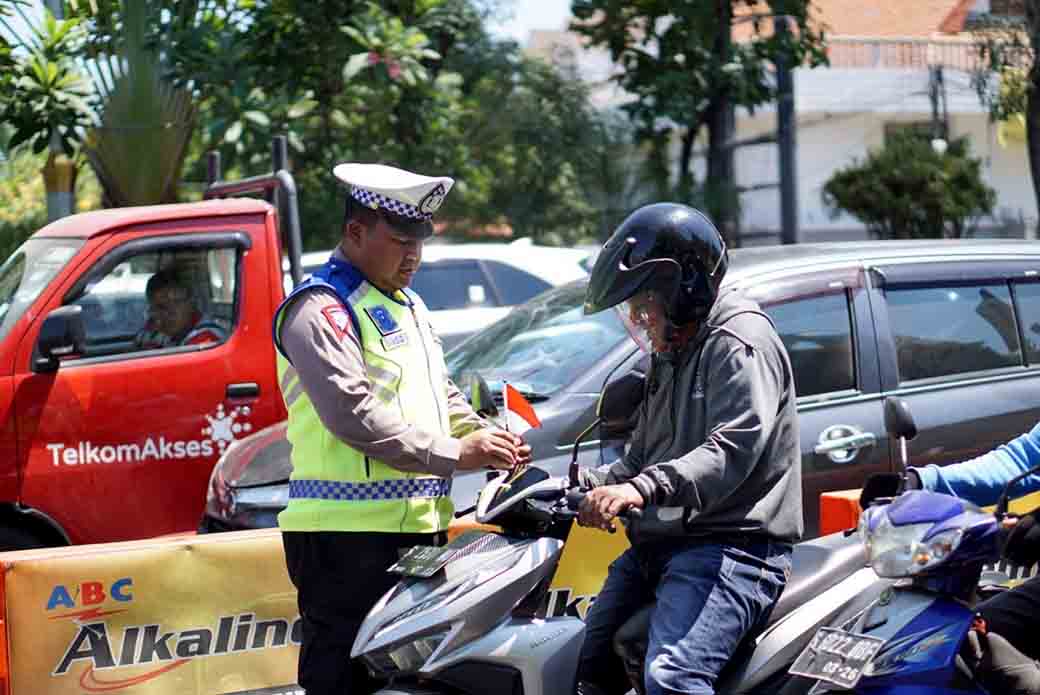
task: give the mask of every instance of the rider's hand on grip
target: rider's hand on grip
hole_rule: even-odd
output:
[[[903,474],[883,472],[870,475],[867,479],[862,489],[859,502],[861,509],[865,510],[878,499],[889,499],[897,496],[906,490],[921,488],[919,479],[915,473],[909,471],[904,478]]]
[[[1018,519],[1010,529],[1008,533],[1004,551],[1005,556],[1013,563],[1021,567],[1030,567],[1040,561],[1040,524],[1037,524],[1037,510]]]

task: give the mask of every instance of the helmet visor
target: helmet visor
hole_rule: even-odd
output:
[[[668,338],[670,322],[666,313],[666,303],[660,292],[653,290],[641,290],[614,307],[626,329],[634,341],[644,353],[649,354],[665,352],[668,350]]]

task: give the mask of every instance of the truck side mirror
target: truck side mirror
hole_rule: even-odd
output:
[[[50,312],[44,320],[38,337],[33,365],[33,371],[40,373],[54,372],[58,369],[61,357],[80,354],[84,351],[85,332],[81,305],[67,305]]]

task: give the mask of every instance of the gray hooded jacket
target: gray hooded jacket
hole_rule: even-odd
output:
[[[629,482],[639,490],[647,504],[642,519],[628,521],[628,534],[633,544],[664,537],[755,534],[775,540],[793,542],[803,534],[800,447],[793,376],[788,355],[772,323],[756,304],[733,291],[721,295],[699,332],[679,353],[654,358],[636,427],[626,457],[611,464],[582,471],[583,485],[594,486]]]

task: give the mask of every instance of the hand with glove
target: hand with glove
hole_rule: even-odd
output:
[[[860,497],[860,508],[865,510],[878,499],[894,498],[906,490],[921,489],[920,479],[914,471],[910,470],[905,475],[897,473],[876,473],[868,477],[862,489]]]
[[[1014,564],[1026,568],[1031,567],[1040,560],[1040,526],[1037,522],[1037,515],[1040,510],[1035,511],[1022,517],[1009,517],[1004,520],[1005,527],[1008,531],[1003,554]],[[1008,523],[1014,518],[1013,524]]]

